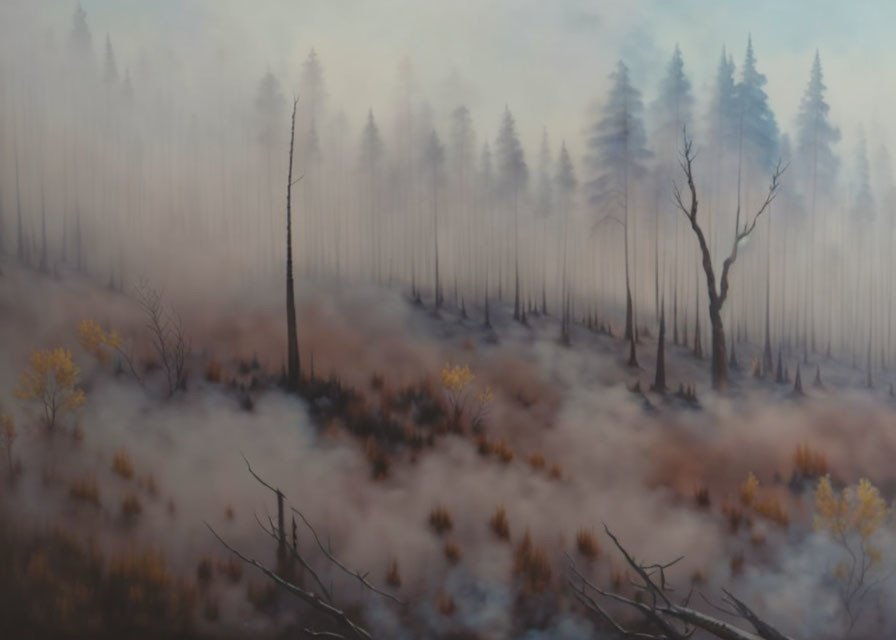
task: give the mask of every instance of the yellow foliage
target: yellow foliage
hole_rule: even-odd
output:
[[[108,350],[120,348],[121,343],[121,339],[118,333],[113,329],[106,331],[98,324],[91,320],[83,320],[79,325],[78,329],[79,335],[79,341],[84,350],[94,356],[102,363],[106,363],[108,359]]]
[[[494,395],[491,389],[487,386],[477,390],[474,386],[475,375],[468,364],[459,365],[448,362],[442,367],[440,376],[442,385],[445,391],[455,426],[459,426],[465,414],[474,430],[480,428],[487,414],[488,406]]]
[[[739,493],[741,502],[746,506],[750,506],[754,501],[759,484],[758,480],[754,474],[750,472],[745,482],[740,487]]]
[[[472,382],[475,376],[468,365],[452,365],[446,362],[441,371],[441,379],[443,387],[450,391],[459,391],[463,389]]]
[[[878,489],[872,485],[868,479],[862,477],[856,488],[845,488],[839,496],[832,487],[829,476],[824,476],[819,480],[814,498],[816,511],[814,522],[816,529],[829,531],[837,539],[856,532],[864,541],[870,538],[882,525],[889,513],[887,506]]]
[[[18,398],[39,403],[43,406],[45,423],[48,429],[52,429],[59,414],[68,411],[73,411],[85,404],[85,395],[78,385],[80,370],[74,361],[70,350],[61,348],[33,351],[30,356],[28,369],[21,373],[15,394]]]
[[[125,479],[129,479],[133,477],[134,473],[133,463],[127,451],[124,447],[120,447],[115,453],[113,458],[112,469],[116,474]]]
[[[814,497],[815,509],[814,525],[817,530],[827,532],[846,552],[845,558],[834,566],[834,575],[840,583],[841,598],[851,627],[858,613],[857,605],[877,579],[871,573],[879,574],[882,569],[883,558],[880,549],[873,544],[873,538],[889,516],[890,511],[878,490],[868,479],[862,478],[854,489],[849,487],[838,493],[832,486],[828,475],[819,479]]]

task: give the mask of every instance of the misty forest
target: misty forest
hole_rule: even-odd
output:
[[[896,175],[889,132],[892,10],[827,2],[726,4],[692,0],[443,3],[338,1],[1,0],[0,19],[0,635],[5,638],[107,638],[584,639],[863,640],[896,636],[896,471],[896,263]]]

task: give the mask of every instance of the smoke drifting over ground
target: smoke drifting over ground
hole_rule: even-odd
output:
[[[829,476],[836,494],[868,477],[889,505],[894,495],[891,371],[894,365],[891,264],[893,177],[884,135],[852,134],[870,115],[841,97],[857,81],[824,74],[809,44],[799,65],[756,33],[742,62],[715,48],[672,47],[647,8],[568,3],[561,9],[516,8],[445,9],[444,21],[470,30],[471,57],[494,27],[493,55],[443,75],[422,27],[393,25],[411,49],[403,59],[365,32],[383,20],[371,7],[352,5],[356,22],[340,23],[341,9],[305,7],[328,49],[297,45],[253,32],[296,9],[271,2],[241,26],[242,3],[190,2],[177,9],[86,1],[81,7],[10,0],[0,8],[0,401],[18,433],[4,458],[0,513],[10,558],[0,565],[0,588],[24,599],[18,619],[49,625],[49,634],[122,630],[85,612],[99,596],[86,577],[126,575],[127,607],[172,624],[162,631],[216,636],[275,636],[322,623],[249,565],[240,566],[210,532],[274,569],[277,543],[261,529],[276,521],[277,500],[247,471],[243,456],[310,521],[339,560],[408,604],[382,598],[330,564],[300,520],[295,525],[295,546],[312,561],[337,603],[379,638],[614,638],[611,626],[577,603],[570,592],[571,562],[594,582],[634,598],[629,569],[602,530],[605,523],[640,561],[683,558],[668,574],[683,596],[692,587],[714,601],[727,588],[786,634],[803,638],[877,638],[892,634],[896,541],[889,514],[865,537],[869,589],[844,611],[841,560],[849,555],[825,527],[816,488]],[[736,226],[756,214],[778,156],[790,163],[772,208],[741,244],[723,316],[732,355],[729,393],[710,392],[707,282],[690,227],[672,202],[672,183],[683,184],[677,155],[684,126],[696,137],[700,215],[714,264],[729,256]],[[548,63],[509,33],[544,11],[544,38],[553,27],[574,33],[560,45],[588,55],[583,38],[610,33],[597,78],[583,57],[581,77],[594,83],[553,104]],[[49,430],[39,402],[15,393],[32,351],[70,348],[86,400]],[[298,95],[293,220],[302,393],[287,393],[283,296],[289,117],[293,92]],[[161,293],[168,320],[190,338],[184,383],[166,388],[165,357],[154,346],[138,293],[148,285]],[[51,550],[72,537],[91,568],[70,581]],[[78,336],[85,319],[116,333],[98,359]],[[669,393],[652,392],[662,308]],[[452,365],[468,365],[473,380],[460,386],[466,409],[453,413]],[[156,611],[147,584],[181,602]],[[396,3],[423,25],[439,13]],[[638,363],[631,367],[621,333],[628,323]],[[160,552],[159,565],[127,560],[148,549]],[[317,589],[309,572],[297,572],[295,582]]]

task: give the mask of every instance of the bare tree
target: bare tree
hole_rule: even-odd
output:
[[[726,390],[728,383],[728,367],[725,336],[721,312],[729,291],[729,276],[731,268],[736,261],[741,243],[748,238],[755,228],[759,217],[768,209],[776,196],[780,178],[786,167],[779,161],[773,173],[766,198],[755,214],[741,225],[741,213],[739,203],[736,212],[734,237],[729,255],[724,259],[718,287],[709,247],[703,231],[697,219],[698,209],[698,201],[692,167],[694,156],[692,141],[685,130],[683,136],[683,149],[680,164],[687,181],[691,197],[690,205],[686,207],[678,186],[674,185],[674,198],[678,207],[687,218],[698,241],[701,253],[703,269],[706,277],[709,302],[709,311],[712,333],[712,354],[711,371],[713,388],[720,391]]]
[[[298,345],[295,306],[292,251],[291,200],[292,188],[303,176],[299,176],[294,182],[292,178],[293,167],[296,113],[298,98],[294,98],[291,118],[291,125],[286,205],[287,221],[286,237],[287,245],[286,285],[287,327],[288,340],[287,351],[287,385],[292,392],[298,389],[300,373],[300,363]]]
[[[606,622],[622,637],[646,640],[686,640],[700,630],[722,640],[793,640],[757,616],[745,603],[725,589],[722,606],[710,605],[725,615],[744,621],[754,628],[750,631],[717,617],[708,615],[690,606],[691,591],[679,602],[673,601],[673,589],[667,581],[666,571],[683,558],[664,564],[642,564],[637,562],[605,525],[605,531],[637,577],[629,583],[636,589],[635,597],[631,598],[597,586],[578,570],[570,559],[568,582],[576,599],[588,611]],[[634,610],[641,616],[651,632],[627,629],[598,602],[598,597]]]
[[[161,293],[152,287],[144,280],[137,285],[136,295],[137,303],[145,314],[150,341],[165,374],[167,396],[171,397],[178,391],[185,390],[187,378],[187,361],[191,353],[191,341],[185,330],[182,319],[172,308],[165,305]],[[129,357],[125,359],[137,379],[141,380],[131,366]]]
[[[284,522],[285,498],[283,492],[271,485],[258,475],[244,456],[249,473],[263,486],[275,494],[278,504],[278,525],[269,517],[267,527],[256,517],[259,527],[277,542],[281,568],[275,571],[255,559],[246,556],[230,545],[206,522],[207,527],[215,537],[225,548],[242,561],[258,569],[278,586],[307,604],[317,613],[331,620],[337,630],[315,630],[310,627],[302,628],[306,636],[344,639],[349,637],[364,640],[372,640],[372,634],[344,610],[335,604],[331,591],[333,586],[328,589],[321,577],[298,548],[295,515],[293,521],[292,545],[287,544]],[[392,594],[373,585],[367,578],[368,574],[350,569],[337,558],[328,541],[325,545],[315,528],[300,510],[290,506],[292,513],[298,516],[312,535],[319,550],[330,564],[339,571],[358,581],[362,588],[401,605],[407,604]],[[286,555],[305,570],[320,593],[304,587],[285,575]]]

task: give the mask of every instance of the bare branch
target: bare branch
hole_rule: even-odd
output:
[[[325,546],[319,537],[315,529],[302,513],[294,507],[290,507],[293,512],[298,515],[312,534],[322,553],[335,565],[345,573],[350,576],[357,579],[364,587],[375,593],[391,600],[401,605],[406,605],[407,603],[393,595],[378,588],[371,584],[366,578],[367,574],[362,574],[358,571],[353,571],[349,569],[344,565],[332,554],[329,544]]]
[[[252,469],[251,465],[245,455],[241,453],[250,474],[261,484],[276,494],[282,493],[277,489],[272,486],[265,481]]]
[[[578,583],[571,578],[567,580],[578,602],[590,611],[608,622],[621,634],[626,637],[656,640],[678,640],[691,637],[698,628],[721,640],[793,640],[758,617],[750,608],[727,591],[725,601],[732,609],[724,609],[708,603],[723,614],[734,616],[747,621],[757,632],[751,632],[687,606],[690,596],[690,592],[682,605],[672,604],[666,595],[671,589],[666,580],[665,571],[682,559],[677,559],[669,563],[646,565],[637,563],[631,555],[605,525],[605,530],[630,567],[643,580],[643,584],[632,583],[640,589],[649,592],[653,598],[653,603],[645,602],[642,598],[632,599],[613,592],[604,590],[590,582],[577,568],[569,556],[570,568]],[[589,595],[590,591],[636,611],[648,622],[661,631],[660,635],[632,632],[621,625]],[[659,584],[653,580],[658,575]],[[680,630],[676,625],[684,625]]]
[[[224,541],[212,527],[206,522],[206,526],[213,535],[225,548],[242,561],[257,568],[277,585],[299,598],[321,613],[328,616],[351,632],[354,636],[363,640],[372,640],[372,637],[368,631],[350,619],[346,613],[323,600],[314,593],[306,590],[286,580],[255,559],[247,557]]]
[[[298,551],[298,550],[288,545],[285,545],[292,557],[298,561],[305,570],[309,572],[315,582],[321,590],[327,600],[331,603],[334,601],[329,591],[323,583],[313,568]],[[279,542],[279,537],[269,517],[270,525],[270,530],[258,519],[257,514],[253,514],[260,528],[267,534],[275,540]]]

